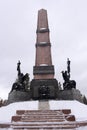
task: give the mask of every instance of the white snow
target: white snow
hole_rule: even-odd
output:
[[[50,108],[51,110],[55,109],[53,110],[58,109],[71,109],[72,114],[71,112],[71,114],[75,115],[77,121],[87,121],[87,105],[85,105],[77,101],[61,101],[55,100],[57,101],[53,100],[50,100],[49,102]],[[39,101],[25,101],[27,102],[23,102],[13,103],[7,106],[3,107],[0,108],[0,123],[10,123],[11,121],[11,117],[16,114],[16,110],[38,110],[38,105]]]
[[[40,44],[47,44],[47,42],[40,42]]]
[[[50,106],[50,109],[55,109],[53,110],[58,109],[71,109],[72,114],[75,115],[77,121],[87,121],[87,105],[84,104],[77,101],[51,101],[49,102]]]
[[[13,103],[7,106],[3,107],[0,108],[0,123],[2,123],[3,121],[3,123],[7,122],[11,122],[11,117],[15,115],[16,114],[16,110],[38,110],[38,101],[25,101],[27,102],[23,102]]]
[[[46,30],[46,28],[40,28],[40,30]]]
[[[87,130],[87,126],[83,127],[82,127],[75,129],[78,130]]]
[[[40,64],[40,66],[48,66],[48,64]]]

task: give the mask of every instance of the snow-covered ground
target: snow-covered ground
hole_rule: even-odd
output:
[[[84,104],[77,101],[51,101],[49,102],[50,106],[50,109],[71,109],[72,114],[75,115],[77,121],[85,121],[86,120],[87,122],[87,105]]]
[[[85,105],[77,101],[61,101],[53,100],[49,100],[50,109],[52,110],[61,109],[71,109],[72,114],[75,115],[77,121],[87,121],[87,105]],[[8,106],[2,107],[0,109],[0,123],[10,123],[11,121],[11,117],[16,114],[16,110],[38,110],[39,102],[40,101],[27,101],[25,102],[21,102],[9,104]],[[87,130],[87,127],[82,127],[78,129],[75,130]]]
[[[87,120],[87,105],[85,105],[77,101],[59,101],[51,100],[49,101],[50,109],[71,109],[73,115],[74,114],[76,116],[76,120],[79,121],[83,121]],[[16,114],[16,110],[38,110],[38,105],[39,101],[28,101],[24,102],[21,102],[9,104],[8,106],[2,107],[0,109],[0,122],[10,122],[11,120],[11,116],[15,115]]]
[[[25,102],[21,102],[13,103],[7,106],[3,107],[0,108],[0,123],[1,123],[4,122],[2,123],[11,122],[11,117],[16,114],[16,110],[38,110],[38,101],[27,101]]]

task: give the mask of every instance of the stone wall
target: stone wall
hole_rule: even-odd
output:
[[[75,89],[71,89],[73,90],[61,90],[58,92],[57,99],[60,100],[77,100],[81,102],[83,102],[82,95],[79,90]]]
[[[31,99],[31,95],[30,91],[26,92],[13,90],[10,94],[9,92],[8,99],[7,103],[9,104],[10,103],[22,101],[27,101]]]

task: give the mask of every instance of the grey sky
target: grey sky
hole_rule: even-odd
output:
[[[71,61],[71,79],[75,79],[77,83],[77,89],[81,90],[81,92],[87,96],[87,88],[86,84],[87,72],[87,0],[0,0],[0,62],[0,97],[4,98],[8,98],[7,97],[8,94],[11,89],[12,84],[15,80],[17,75],[16,66],[16,65],[19,59],[21,62],[21,69],[23,73],[29,72],[31,80],[33,77],[33,67],[35,63],[35,48],[36,36],[37,18],[37,14],[39,9],[43,8],[47,10],[48,14],[48,19],[50,31],[50,38],[52,46],[51,51],[52,49],[52,58],[53,64],[55,67],[55,76],[58,80],[59,81],[63,82],[61,74],[61,71],[66,69],[66,63],[67,57],[69,57]]]

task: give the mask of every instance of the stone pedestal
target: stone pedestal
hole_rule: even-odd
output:
[[[7,101],[8,105],[10,103],[22,101],[27,101],[31,99],[31,95],[30,91],[26,92],[13,90],[10,94],[9,92],[8,99],[8,103]]]
[[[73,90],[61,90],[59,91],[57,96],[58,100],[77,100],[81,102],[83,102],[82,97],[82,96],[79,90],[75,89],[71,89]]]
[[[30,90],[31,90],[32,95],[32,99],[55,99],[57,96],[58,91],[59,91],[58,87],[58,83],[56,79],[41,79],[43,80],[37,79],[33,79],[31,82]]]

